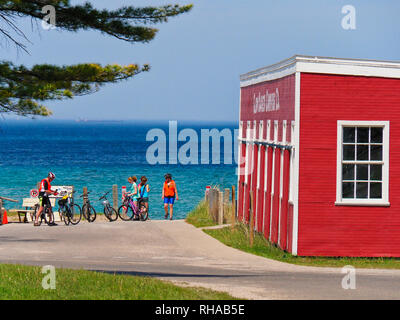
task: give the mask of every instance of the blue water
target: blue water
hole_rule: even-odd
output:
[[[103,210],[98,198],[107,191],[111,190],[112,184],[117,184],[120,192],[121,186],[128,186],[127,177],[134,175],[138,177],[145,175],[151,188],[150,199],[150,215],[152,219],[163,219],[163,207],[161,197],[164,173],[170,172],[177,184],[180,199],[175,205],[175,218],[184,218],[204,196],[205,186],[216,184],[222,187],[231,187],[237,180],[235,173],[235,162],[231,154],[227,155],[232,157],[232,164],[223,164],[224,156],[221,142],[221,164],[205,165],[158,164],[154,165],[147,164],[146,151],[154,142],[145,140],[147,132],[154,128],[164,129],[168,139],[168,122],[84,122],[62,121],[16,121],[0,120],[0,195],[16,199],[21,202],[17,205],[6,202],[6,208],[21,207],[23,198],[29,197],[29,191],[51,171],[57,175],[53,185],[74,185],[80,194],[85,185],[91,191],[90,198],[98,212]],[[199,133],[201,129],[230,129],[233,137],[236,126],[232,123],[216,123],[210,124],[178,122],[178,131],[188,127]],[[178,148],[184,143],[180,142]],[[201,149],[199,141],[199,154]]]

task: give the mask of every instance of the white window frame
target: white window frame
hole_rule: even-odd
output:
[[[336,205],[363,206],[390,206],[389,197],[389,139],[390,121],[341,121],[337,121],[337,178]],[[383,156],[382,179],[382,199],[342,199],[342,154],[343,132],[343,127],[383,127]]]

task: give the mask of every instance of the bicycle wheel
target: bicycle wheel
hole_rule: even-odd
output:
[[[35,205],[33,214],[32,215],[33,222],[35,222],[37,214],[38,214],[39,209],[39,205]],[[38,220],[38,224],[41,225],[42,221],[42,220],[40,217]]]
[[[46,213],[44,215],[44,221],[47,223],[45,224],[52,225],[50,224],[55,223],[54,218],[54,214],[51,210],[51,213],[50,213],[48,208],[45,209]]]
[[[96,212],[94,208],[89,204],[84,204],[82,208],[82,212],[85,217],[89,223],[94,222],[96,219]]]
[[[70,209],[69,221],[70,221],[72,225],[77,225],[80,221],[82,217],[82,212],[81,207],[77,204],[73,204]]]
[[[120,218],[124,221],[129,221],[133,219],[134,215],[133,209],[129,206],[125,205],[121,205],[118,210],[118,214]]]
[[[104,208],[104,214],[109,221],[111,222],[116,221],[118,217],[118,213],[117,212],[113,207],[109,206],[105,207]]]
[[[69,208],[65,206],[59,208],[59,213],[61,220],[63,220],[66,226],[67,224],[67,227],[70,223],[69,217],[71,213],[70,212]]]
[[[146,221],[148,218],[148,212],[147,208],[144,203],[142,203],[139,205],[140,219],[142,221]]]

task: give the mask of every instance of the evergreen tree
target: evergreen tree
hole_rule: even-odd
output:
[[[71,5],[69,0],[0,0],[0,42],[12,43],[20,50],[27,51],[26,43],[30,41],[18,26],[18,18],[29,17],[37,21],[42,20],[46,14],[42,14],[42,8],[47,5],[51,5],[55,8],[56,16],[56,27],[61,30],[76,32],[82,30],[95,30],[112,37],[131,43],[141,42],[146,43],[154,39],[158,30],[152,26],[160,23],[167,22],[169,18],[190,11],[193,5],[169,5],[158,7],[137,7],[129,6],[114,10],[97,10],[89,1],[82,5]],[[107,83],[112,83],[131,78],[139,73],[150,70],[149,65],[140,66],[135,63],[127,66],[113,65],[104,66],[94,63],[66,66],[44,65],[36,65],[31,68],[21,65],[16,65],[8,61],[0,61],[0,113],[13,113],[26,116],[48,116],[52,112],[41,103],[47,100],[59,100],[92,93],[98,91],[101,86]]]

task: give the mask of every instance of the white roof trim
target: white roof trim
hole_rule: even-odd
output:
[[[297,55],[273,65],[258,69],[254,71],[241,75],[240,79],[241,83],[241,87],[244,87],[263,82],[282,78],[297,72],[310,73],[331,74],[376,77],[395,78],[400,78],[400,61],[389,61],[346,59],[319,57],[303,56]]]

